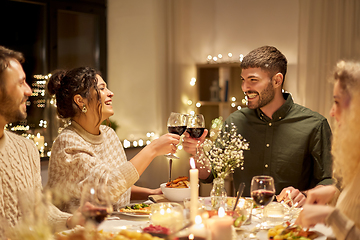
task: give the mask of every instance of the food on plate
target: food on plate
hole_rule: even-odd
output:
[[[139,204],[135,204],[124,207],[119,209],[120,212],[133,213],[142,214],[147,215],[151,213],[150,204],[141,203]]]
[[[188,180],[188,177],[184,176],[180,177],[179,177],[172,181],[171,182],[167,182],[166,185],[167,188],[189,188],[190,184]]]
[[[300,226],[296,225],[290,226],[289,222],[288,221],[286,225],[278,225],[268,230],[268,238],[271,239],[278,240],[282,240],[286,239],[286,240],[290,239],[309,240],[314,239],[319,236],[316,232],[303,230]]]
[[[233,226],[237,228],[241,227],[241,226],[247,219],[248,218],[244,215],[238,216],[235,218],[234,218],[234,214],[233,217],[235,220],[234,221],[233,225],[235,225]]]
[[[159,240],[164,238],[159,238],[155,236],[153,236],[148,233],[142,233],[134,231],[122,230],[121,231],[117,233],[105,232],[101,230],[100,231],[94,230],[87,230],[84,228],[76,228],[68,232],[64,233],[64,232],[54,234],[55,240]]]
[[[147,227],[143,228],[143,232],[149,233],[150,234],[154,236],[163,236],[165,237],[170,234],[170,229],[166,227],[164,227],[160,225],[153,225],[151,224]]]

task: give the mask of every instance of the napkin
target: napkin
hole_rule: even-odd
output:
[[[149,198],[151,200],[153,200],[158,203],[161,202],[171,202],[162,194],[160,195],[149,195],[148,199]]]

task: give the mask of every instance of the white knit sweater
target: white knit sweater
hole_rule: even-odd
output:
[[[332,227],[333,231],[337,240],[353,240],[357,239],[360,240],[360,191],[359,187],[360,177],[359,173],[354,179],[350,185],[346,186],[340,195],[336,204],[335,210],[330,214],[326,220],[326,224]]]
[[[28,197],[24,197],[27,193],[32,198],[42,195],[42,190],[40,170],[40,160],[37,148],[32,141],[8,131],[4,131],[4,135],[0,140],[0,221],[2,222],[0,225],[0,232],[8,230],[9,227],[13,228],[22,218],[24,209],[20,210],[20,206],[28,206],[27,211],[33,211],[34,207]],[[48,222],[53,229],[53,231],[61,231],[66,229],[66,220],[70,215],[66,213],[62,213],[55,206],[51,205],[48,209]]]
[[[110,174],[107,184],[110,192],[110,196],[115,209],[130,202],[131,186],[139,179],[139,175],[132,163],[127,160],[124,150],[120,141],[114,130],[109,127],[102,125],[100,127],[100,135],[94,135],[89,133],[73,120],[72,124],[63,130],[56,139],[53,145],[48,171],[49,177],[47,187],[56,191],[56,195],[63,197],[61,202],[54,202],[54,204],[64,211],[70,212],[79,207],[80,203],[82,189],[84,184],[97,181],[103,181],[105,171]]]

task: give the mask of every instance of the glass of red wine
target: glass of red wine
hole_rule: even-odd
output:
[[[170,133],[176,134],[180,136],[186,131],[187,127],[187,125],[188,115],[186,114],[171,112],[170,116],[169,116],[167,124],[169,134]],[[171,159],[179,159],[178,157],[173,154],[167,154],[165,156]]]
[[[197,138],[201,137],[204,131],[205,127],[205,123],[204,116],[201,114],[197,114],[193,115],[189,115],[187,125],[187,130],[185,130],[189,133],[192,138]]]
[[[82,192],[81,201],[81,206],[82,212],[86,219],[86,224],[92,225],[96,228],[100,223],[104,221],[109,214],[112,213],[113,209],[110,199],[109,192],[108,188],[105,183],[101,183],[97,182],[98,183],[91,184],[89,183],[84,185]]]
[[[262,211],[262,215],[263,217],[264,207],[267,205],[272,201],[275,194],[275,192],[274,179],[270,176],[255,176],[252,178],[251,185],[251,196],[255,202],[255,203],[261,207]],[[262,216],[262,221],[259,227],[257,225],[258,229],[266,229],[266,227],[264,224],[263,218]]]

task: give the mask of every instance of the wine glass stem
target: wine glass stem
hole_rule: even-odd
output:
[[[171,182],[172,174],[172,161],[174,160],[170,159],[169,160],[169,182]]]

